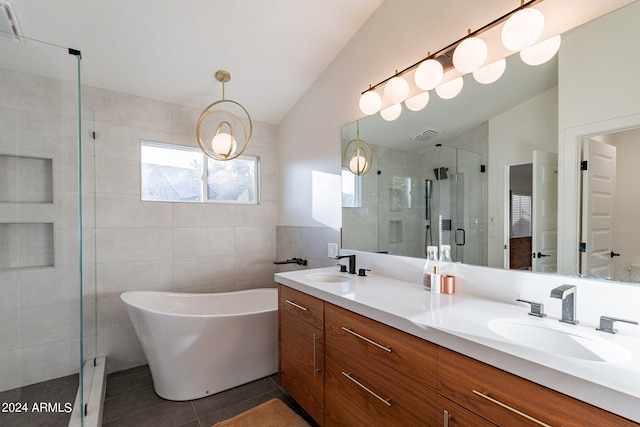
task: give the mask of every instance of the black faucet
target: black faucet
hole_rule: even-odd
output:
[[[274,261],[273,263],[278,265],[283,264],[294,264],[306,266],[307,264],[307,260],[300,258],[295,258],[295,257],[285,261]]]
[[[346,255],[338,256],[335,258],[338,259],[349,258],[349,269],[348,273],[351,274],[356,274],[356,257],[355,253],[350,255]]]

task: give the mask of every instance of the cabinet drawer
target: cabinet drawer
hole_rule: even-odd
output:
[[[324,319],[324,302],[321,300],[283,285],[279,285],[279,309],[282,312],[287,312],[322,330]]]
[[[426,341],[375,321],[327,303],[325,307],[325,332],[327,336],[327,342],[331,341],[332,345],[344,352],[352,353],[354,348],[358,349],[373,358],[397,370],[422,384],[435,389],[437,385],[437,346]]]
[[[500,426],[537,426],[544,425],[570,427],[599,426],[638,426],[638,424],[570,397],[488,365],[446,349],[439,348],[439,393],[486,419]],[[543,423],[543,425],[527,419],[524,415],[529,416]],[[501,404],[505,405],[512,409],[504,408]]]
[[[382,426],[436,426],[437,404],[437,394],[433,391],[402,375],[396,371],[358,351],[344,351],[331,345],[328,340],[325,350],[325,378],[327,386],[335,388],[347,401],[351,402]],[[332,411],[333,407],[327,410]]]
[[[495,424],[493,424],[481,417],[450,401],[442,396],[438,396],[439,413],[438,426],[455,427],[495,427]]]
[[[380,424],[371,419],[369,416],[355,406],[331,386],[327,386],[325,390],[325,427],[354,427],[359,426],[376,427],[380,427]]]

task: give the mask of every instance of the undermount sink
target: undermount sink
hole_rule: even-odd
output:
[[[617,363],[629,360],[632,356],[631,352],[617,344],[596,335],[597,332],[592,333],[573,327],[550,323],[554,321],[540,319],[538,322],[518,319],[503,318],[505,319],[495,319],[488,322],[488,326],[493,332],[514,343],[550,353],[583,360],[610,363]]]
[[[350,277],[343,275],[333,273],[321,272],[313,273],[306,275],[306,278],[313,281],[329,283],[342,283],[347,282],[352,280]]]

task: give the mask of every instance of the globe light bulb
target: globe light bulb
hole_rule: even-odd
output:
[[[382,103],[382,99],[378,93],[372,90],[369,90],[360,96],[359,105],[360,109],[364,114],[369,115],[373,115],[379,111]]]
[[[514,14],[508,19],[503,28],[501,34],[502,43],[508,49],[515,52],[519,51],[532,45],[537,41],[542,34],[545,24],[545,19],[543,14],[539,10],[532,8],[527,8],[519,11]]]
[[[349,168],[351,172],[357,175],[361,175],[367,168],[368,164],[364,156],[360,155],[356,155],[351,158],[349,165]]]
[[[440,84],[444,75],[444,71],[441,63],[434,59],[430,59],[421,63],[416,70],[414,77],[414,81],[419,88],[426,91],[434,88]]]
[[[212,148],[215,153],[221,158],[225,158],[230,157],[234,154],[237,148],[237,144],[235,138],[233,138],[231,134],[224,132],[218,132],[212,140]]]
[[[436,93],[443,99],[451,99],[456,97],[461,91],[463,87],[463,77],[457,77],[457,78],[442,84],[436,87]]]
[[[393,121],[397,119],[400,115],[402,111],[402,109],[401,104],[394,104],[380,111],[380,114],[382,118],[388,121]]]
[[[430,92],[426,91],[405,100],[405,105],[409,110],[414,111],[419,111],[425,108],[429,101],[430,97],[429,93]]]
[[[471,37],[462,41],[456,48],[453,55],[453,62],[454,66],[460,73],[464,74],[472,72],[481,67],[487,58],[488,50],[487,45],[482,39],[475,37]]]
[[[494,82],[498,80],[503,74],[506,68],[506,60],[503,58],[492,63],[478,69],[473,72],[473,76],[475,80],[479,83],[484,84],[489,84]]]
[[[532,66],[540,65],[548,61],[558,52],[561,42],[561,35],[557,35],[530,47],[520,51],[520,56],[523,62]]]
[[[392,77],[386,84],[384,90],[384,94],[385,100],[392,104],[397,104],[405,100],[409,93],[409,86],[405,79],[401,77]]]

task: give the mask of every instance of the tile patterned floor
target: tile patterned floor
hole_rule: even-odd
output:
[[[107,388],[103,416],[103,427],[151,426],[156,427],[209,427],[218,422],[236,415],[273,398],[278,398],[302,415],[314,427],[313,422],[308,419],[297,406],[279,387],[277,374],[201,399],[184,402],[176,402],[164,400],[155,394],[148,366],[142,366],[111,374],[107,378]]]

